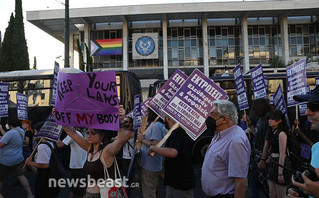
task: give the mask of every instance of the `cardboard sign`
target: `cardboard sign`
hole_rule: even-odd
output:
[[[239,108],[240,110],[244,110],[249,108],[249,105],[247,96],[244,82],[243,75],[241,70],[241,66],[240,64],[236,66],[233,71],[234,79],[236,86],[237,96]]]
[[[17,93],[16,92],[17,104],[17,116],[19,120],[27,120],[28,118],[28,98],[25,94]]]
[[[280,110],[285,116],[287,123],[287,124],[290,128],[289,118],[288,117],[287,110],[284,97],[281,86],[281,85],[280,83],[273,97],[274,98],[273,102],[274,100],[274,105],[276,109]]]
[[[265,78],[263,72],[262,66],[261,64],[251,70],[251,77],[253,86],[254,98],[255,99],[264,98],[268,98],[267,95],[267,91],[265,82]]]
[[[204,75],[199,69],[195,69],[190,76],[186,80],[182,86],[170,100],[166,106],[164,106],[163,111],[182,126],[186,131],[189,136],[194,140],[200,136],[202,132],[206,129],[205,121],[209,115],[213,107],[213,101],[218,100],[222,100],[227,98],[227,93],[221,88],[211,80]]]
[[[65,126],[83,127],[95,129],[101,129],[117,131],[119,130],[119,121],[118,107],[119,105],[117,92],[116,75],[115,71],[104,71],[102,72],[80,73],[63,73],[59,72],[57,84],[56,103],[56,110],[55,117],[58,124]]]
[[[300,102],[295,101],[293,98],[294,95],[304,95],[307,93],[306,89],[307,85],[306,68],[306,59],[303,59],[299,61],[291,65],[292,66],[287,66],[287,103],[288,107],[295,106],[299,104]]]
[[[9,83],[1,83],[0,81],[0,117],[8,117],[8,107],[9,91]]]
[[[36,137],[42,137],[53,141],[57,141],[59,138],[62,132],[62,126],[57,124],[53,115],[51,113],[48,118],[46,120],[44,124],[38,132]]]
[[[52,92],[51,105],[55,105],[56,93],[57,82],[57,78],[59,70],[59,63],[55,62],[54,71],[52,85]]]
[[[133,131],[137,131],[138,129],[139,128],[140,128],[142,120],[141,107],[141,102],[140,104],[141,99],[141,95],[139,94],[137,95],[135,95],[134,99],[134,103],[133,118],[132,116],[133,120]]]
[[[170,99],[177,91],[180,88],[187,78],[187,75],[185,74],[180,70],[176,70],[174,73],[159,90],[153,97],[148,104],[149,108],[151,109],[158,115],[159,115],[163,120],[165,116],[161,109],[163,108]]]

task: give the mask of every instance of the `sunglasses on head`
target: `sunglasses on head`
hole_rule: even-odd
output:
[[[308,109],[313,112],[318,111],[319,111],[319,101],[309,101],[307,105]]]

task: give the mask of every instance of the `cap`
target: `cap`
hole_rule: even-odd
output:
[[[293,96],[293,99],[299,102],[306,102],[311,100],[312,101],[319,101],[319,85],[317,85],[314,89],[310,91],[311,92],[305,95],[297,95]]]

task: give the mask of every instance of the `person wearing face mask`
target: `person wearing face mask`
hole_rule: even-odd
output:
[[[247,179],[251,149],[249,141],[244,131],[237,125],[238,119],[237,110],[235,106],[232,102],[225,100],[218,100],[213,102],[213,107],[209,117],[207,118],[206,123],[208,129],[215,131],[215,135],[212,140],[212,141],[207,150],[203,164],[201,176],[202,189],[206,195],[215,198],[229,198],[236,197],[238,198],[245,197],[247,186]]]

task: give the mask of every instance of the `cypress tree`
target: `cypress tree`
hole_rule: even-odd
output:
[[[84,71],[85,68],[84,67],[83,53],[80,45],[79,39],[77,39],[77,45],[79,56],[79,69],[83,71]]]
[[[33,70],[37,70],[37,60],[35,56],[34,55],[34,59]]]
[[[10,17],[10,20],[5,32],[4,37],[2,44],[0,48],[0,70],[1,72],[6,71],[10,71],[14,70],[13,66],[14,62],[13,49],[13,41],[14,23],[14,19],[13,12]]]
[[[86,44],[85,42],[86,55],[87,57],[87,66],[86,71],[89,72],[93,71],[93,61],[91,55],[90,56],[90,51],[87,45]]]
[[[15,69],[13,70],[28,70],[30,69],[28,49],[25,37],[24,25],[23,20],[22,4],[21,0],[15,0],[15,18],[14,23],[13,44],[13,52],[14,62],[13,66]]]

